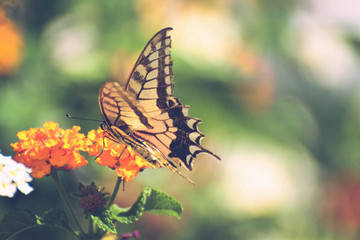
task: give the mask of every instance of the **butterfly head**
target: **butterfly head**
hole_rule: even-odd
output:
[[[103,120],[100,124],[100,128],[105,131],[106,130],[108,129],[108,126]]]

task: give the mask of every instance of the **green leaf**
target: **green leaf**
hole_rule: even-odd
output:
[[[34,227],[38,226],[37,219],[35,215],[29,211],[25,209],[19,208],[15,208],[15,209],[8,213],[4,216],[0,223],[0,239],[10,239],[11,237],[16,235],[32,227]]]
[[[104,210],[99,211],[98,210],[96,214],[91,214],[91,216],[94,221],[94,223],[96,223],[98,227],[105,231],[109,231],[112,233],[116,233],[116,231],[115,227],[111,218],[111,215],[109,211],[104,209]]]
[[[176,199],[169,195],[165,193],[155,189],[149,189],[151,190],[151,194],[148,198],[145,205],[145,211],[147,211],[154,214],[158,214],[163,215],[172,216],[176,217],[180,219],[183,209],[182,204],[176,200]]]
[[[46,212],[41,220],[42,225],[43,224],[46,224],[63,227],[69,230],[70,230],[70,228],[68,224],[68,220],[66,214],[63,210],[59,209],[54,209]]]
[[[131,223],[138,220],[142,215],[144,211],[155,214],[165,215],[180,218],[183,210],[181,203],[171,196],[167,194],[156,189],[146,188],[140,195],[137,200],[132,207],[126,209],[118,207],[116,204],[112,205],[110,209],[113,219],[114,219],[122,223]]]

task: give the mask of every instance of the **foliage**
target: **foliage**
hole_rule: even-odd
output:
[[[103,209],[99,210],[90,214],[91,218],[98,228],[98,232],[90,232],[86,234],[81,234],[74,232],[69,225],[65,212],[59,209],[49,210],[41,217],[38,216],[25,209],[20,208],[16,208],[7,213],[0,222],[0,239],[8,240],[17,239],[20,235],[25,234],[30,230],[35,231],[36,236],[36,229],[42,226],[42,231],[47,228],[51,229],[51,228],[55,227],[72,234],[79,239],[100,239],[106,232],[117,233],[115,226],[116,222],[125,223],[131,223],[138,220],[141,215],[145,212],[170,216],[174,216],[180,218],[182,211],[182,205],[172,197],[156,189],[146,188],[140,195],[136,202],[129,209],[121,209],[115,203],[109,210]]]
[[[138,198],[132,207],[124,209],[120,208],[116,205],[112,205],[110,209],[112,213],[112,218],[122,223],[131,223],[138,220],[142,216],[143,212],[147,212],[155,214],[159,214],[163,215],[172,216],[179,218],[182,213],[183,209],[181,204],[176,200],[172,197],[158,190],[154,189],[146,188]]]

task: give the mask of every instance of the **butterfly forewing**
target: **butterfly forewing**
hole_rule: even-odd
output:
[[[161,111],[170,107],[179,102],[173,95],[173,77],[172,62],[170,54],[171,43],[171,39],[168,34],[173,28],[165,28],[157,33],[147,44],[139,57],[135,65],[125,86],[125,90],[133,94],[139,102],[139,104],[144,106],[146,110],[151,116],[155,116],[161,113]]]
[[[115,126],[136,139],[137,142],[143,142],[144,148],[156,154],[156,159],[160,160],[162,166],[176,167],[183,163],[188,169],[192,170],[192,160],[200,153],[207,153],[219,159],[221,159],[200,145],[200,140],[205,136],[199,131],[197,126],[200,120],[195,118],[191,118],[188,113],[189,107],[182,105],[178,98],[173,97],[173,78],[172,62],[170,54],[171,40],[169,32],[173,28],[165,28],[157,33],[148,43],[140,55],[135,65],[125,86],[121,87],[118,82],[107,82],[101,87],[99,95],[99,101],[100,107],[104,120],[109,127]]]

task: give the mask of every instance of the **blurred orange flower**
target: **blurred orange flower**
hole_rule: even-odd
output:
[[[31,175],[35,178],[40,178],[51,173],[52,168],[65,170],[72,169],[76,170],[77,167],[84,166],[88,163],[83,156],[78,151],[86,151],[88,146],[90,143],[84,134],[79,133],[81,127],[75,126],[71,129],[61,129],[57,123],[51,122],[44,123],[43,128],[31,128],[26,131],[20,131],[17,135],[20,142],[12,143],[11,146],[16,153],[13,159],[32,169]]]
[[[22,58],[23,38],[22,34],[16,26],[11,20],[7,18],[4,10],[0,7],[0,67],[0,74],[11,74],[18,66]]]
[[[138,156],[132,148],[126,146],[125,144],[114,141],[105,136],[106,132],[99,128],[97,131],[93,130],[88,133],[88,139],[95,143],[88,147],[89,156],[97,155],[96,161],[99,165],[106,166],[113,169],[116,169],[117,175],[122,178],[123,181],[128,182],[132,180],[140,171],[147,168],[151,166],[154,170],[154,165],[145,160]]]

